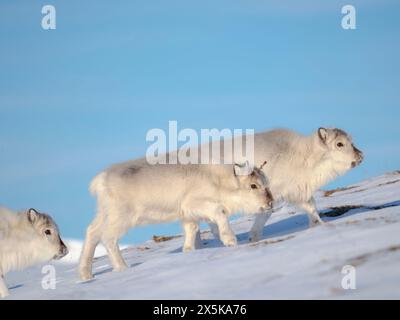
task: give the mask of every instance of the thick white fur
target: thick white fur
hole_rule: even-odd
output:
[[[273,198],[276,202],[284,201],[303,209],[309,215],[310,225],[322,223],[315,205],[313,197],[315,191],[340,175],[344,174],[353,167],[361,163],[363,159],[362,152],[355,148],[350,137],[343,131],[339,129],[329,129],[321,128],[312,135],[306,136],[284,129],[279,129],[255,134],[255,164],[266,160],[268,164],[263,167],[263,171],[268,177]],[[264,225],[270,216],[272,211],[256,215],[254,224],[250,232],[251,241],[257,241],[261,238]],[[338,147],[338,142],[343,143],[343,147]],[[211,228],[215,230],[215,225]]]
[[[80,260],[79,273],[82,280],[92,279],[92,260],[95,249],[100,240],[105,245],[115,272],[126,269],[126,264],[119,251],[118,240],[131,228],[135,226],[181,220],[185,234],[184,251],[195,249],[196,244],[196,234],[198,230],[198,222],[202,220],[211,221],[219,226],[219,235],[224,244],[230,246],[236,244],[236,238],[229,225],[228,216],[237,212],[248,213],[261,212],[267,208],[271,207],[272,200],[267,189],[267,182],[260,169],[255,169],[253,174],[241,176],[234,175],[234,165],[148,165],[144,159],[139,159],[116,165],[102,172],[94,178],[90,186],[91,193],[97,196],[97,215],[87,230],[86,238]],[[250,184],[257,184],[258,189],[252,189]]]
[[[33,214],[37,219],[33,224],[28,218],[28,213],[24,212],[16,213],[6,208],[0,207],[0,297],[6,297],[9,293],[7,287],[4,281],[5,274],[10,271],[23,269],[32,265],[48,261],[55,257],[60,256],[60,249],[63,257],[67,252],[66,247],[59,248],[62,242],[58,235],[57,227],[48,216],[42,218]],[[54,233],[54,239],[41,235],[42,228],[50,228]]]

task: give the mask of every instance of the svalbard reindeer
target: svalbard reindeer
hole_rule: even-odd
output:
[[[96,246],[101,241],[105,246],[113,266],[114,272],[124,270],[127,266],[119,251],[118,241],[130,228],[137,226],[181,220],[185,235],[183,250],[187,251],[195,248],[195,241],[198,228],[198,222],[202,220],[211,221],[219,226],[219,235],[225,246],[234,246],[238,242],[228,222],[229,215],[236,213],[251,213],[262,212],[272,206],[272,199],[268,186],[267,179],[259,168],[249,168],[248,162],[244,165],[163,165],[159,164],[153,165],[147,164],[145,159],[139,159],[116,165],[102,172],[94,178],[90,186],[91,193],[97,196],[97,214],[87,230],[86,238],[80,260],[79,273],[82,280],[92,279],[92,260]]]
[[[280,202],[285,202],[293,205],[303,210],[308,214],[310,226],[323,223],[319,216],[313,196],[316,191],[329,182],[359,165],[363,160],[363,153],[353,145],[351,136],[341,129],[333,128],[320,128],[308,137],[286,129],[277,129],[255,134],[254,141],[254,155],[255,163],[266,160],[268,164],[262,168],[269,180],[269,186],[275,201],[274,208]],[[270,210],[264,213],[256,215],[254,224],[250,232],[250,241],[257,241],[262,237],[263,227],[274,210]],[[215,237],[218,237],[218,228],[211,224],[211,230]]]
[[[4,279],[5,274],[10,271],[22,269],[37,264],[46,262],[52,259],[60,259],[68,253],[68,249],[61,239],[59,234],[59,230],[55,222],[49,215],[39,212],[34,209],[27,210],[29,211],[16,213],[6,208],[0,207],[0,297],[6,297],[9,293],[6,285]]]

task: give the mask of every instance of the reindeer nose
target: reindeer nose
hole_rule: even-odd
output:
[[[273,200],[274,200],[272,195],[269,189],[267,188],[266,187],[265,192],[268,206],[271,208],[272,208],[273,204]]]
[[[354,152],[356,153],[357,159],[357,163],[359,164],[363,161],[364,157],[363,152],[357,148],[353,145]]]
[[[364,159],[364,155],[360,150],[358,154],[359,160],[358,160],[360,164]]]
[[[59,254],[60,258],[61,258],[68,254],[69,252],[68,248],[67,247],[63,242],[62,239],[60,242],[61,246],[59,252]]]
[[[60,254],[63,256],[67,255],[69,252],[68,248],[65,246],[63,246],[60,251]]]

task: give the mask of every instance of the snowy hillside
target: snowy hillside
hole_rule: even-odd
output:
[[[107,257],[96,258],[94,266],[95,280],[83,284],[78,281],[76,270],[76,261],[79,244],[74,243],[71,257],[63,262],[55,263],[57,274],[57,286],[55,290],[42,290],[41,283],[43,275],[40,267],[8,274],[6,279],[11,290],[9,299],[220,299],[234,299],[315,298],[319,299],[400,298],[400,172],[398,171],[358,183],[343,189],[319,192],[316,197],[317,204],[326,225],[308,229],[306,215],[290,207],[284,207],[273,215],[264,230],[264,239],[256,244],[248,243],[248,231],[252,223],[252,217],[242,217],[231,223],[241,243],[235,248],[225,248],[206,231],[202,233],[204,248],[187,254],[181,252],[182,238],[178,236],[170,240],[157,242],[150,240],[142,244],[124,249],[123,254],[131,268],[122,273],[113,273]],[[341,284],[343,276],[342,269],[346,264],[356,267],[356,290],[344,290]]]

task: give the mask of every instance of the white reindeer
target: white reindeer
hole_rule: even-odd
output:
[[[237,241],[228,221],[229,215],[240,212],[245,213],[262,212],[272,206],[272,198],[268,186],[266,178],[259,168],[248,169],[248,163],[244,166],[236,165],[148,165],[144,159],[139,159],[116,165],[102,172],[93,179],[90,188],[91,193],[97,196],[97,214],[87,230],[85,243],[82,251],[79,268],[80,278],[84,280],[92,279],[92,260],[96,246],[101,241],[105,246],[113,266],[114,271],[123,271],[127,266],[119,251],[118,240],[131,228],[135,226],[181,220],[185,235],[183,250],[187,251],[195,248],[195,240],[199,221],[203,220],[212,222],[218,225],[220,238],[225,245],[229,246],[236,245]]]
[[[6,285],[4,281],[4,277],[7,272],[21,269],[53,259],[60,259],[68,253],[68,249],[61,239],[57,225],[49,215],[37,212],[34,208],[27,211],[16,213],[6,208],[0,207],[0,297],[6,297],[9,293]]]
[[[337,177],[344,174],[361,163],[363,159],[363,153],[353,145],[352,139],[345,131],[335,128],[319,128],[315,133],[305,136],[286,129],[278,129],[255,134],[254,141],[254,162],[267,161],[268,165],[263,167],[263,171],[269,180],[269,185],[274,201],[274,209],[279,202],[287,202],[303,210],[308,214],[310,226],[323,223],[319,216],[313,196],[317,190]],[[256,215],[254,224],[250,232],[250,241],[257,241],[262,237],[263,227],[274,210],[270,210],[264,213]],[[214,237],[218,238],[218,227],[214,224],[209,224]]]

